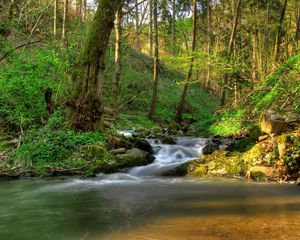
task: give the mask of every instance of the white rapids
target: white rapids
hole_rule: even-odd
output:
[[[155,161],[151,164],[145,166],[135,167],[129,170],[128,174],[134,176],[154,176],[161,175],[179,166],[184,163],[197,158],[201,156],[203,147],[207,144],[209,140],[204,138],[184,137],[178,137],[174,145],[165,144],[161,144],[159,140],[152,139],[148,139],[154,150]]]

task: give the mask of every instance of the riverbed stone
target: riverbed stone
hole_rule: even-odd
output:
[[[206,155],[211,154],[215,151],[219,149],[219,145],[215,143],[209,143],[205,145],[202,149],[203,156],[204,155]]]

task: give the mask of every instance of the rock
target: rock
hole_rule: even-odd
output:
[[[287,131],[290,127],[289,123],[286,122],[284,117],[283,117],[276,112],[271,110],[268,110],[261,115],[260,122],[260,127],[261,131],[269,135],[272,134],[278,135]]]
[[[133,139],[129,139],[130,147],[131,148],[137,148],[147,152],[151,154],[153,154],[153,149],[150,143],[144,139],[140,138],[131,138]]]
[[[260,181],[265,181],[273,178],[273,169],[272,167],[262,166],[255,166],[250,168],[246,175],[248,178],[252,178],[253,180]]]
[[[278,137],[277,142],[278,151],[280,159],[284,159],[285,155],[286,156],[288,144],[289,136],[287,135],[282,135]]]
[[[128,149],[124,148],[118,148],[120,149],[116,149],[110,150],[110,153],[115,154],[122,154],[126,153],[126,150]]]
[[[152,163],[155,159],[156,158],[149,153],[140,149],[134,148],[133,149],[127,150],[125,154],[118,154],[117,157],[118,161],[117,162],[118,168],[126,168],[135,166],[139,166],[146,165]]]
[[[105,158],[106,155],[107,157],[108,152],[105,147],[104,147],[100,145],[85,145],[87,146],[83,146],[82,150],[87,154],[89,158],[96,160],[101,160]]]
[[[219,145],[214,143],[210,143],[206,145],[202,148],[202,152],[204,156],[205,155],[211,154],[215,151],[219,149]]]
[[[176,142],[173,137],[169,136],[165,136],[161,139],[161,143],[163,144],[167,144],[174,145],[176,144]]]
[[[261,142],[269,138],[269,136],[267,135],[262,135],[264,136],[260,136],[258,139],[258,142]]]

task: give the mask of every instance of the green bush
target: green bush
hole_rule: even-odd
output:
[[[82,146],[96,144],[106,141],[106,135],[100,132],[88,132],[82,133],[73,131],[66,126],[64,117],[57,112],[50,118],[45,126],[35,129],[31,129],[27,131],[23,139],[22,144],[10,157],[9,160],[16,163],[21,163],[21,165],[29,168],[34,167],[41,167],[47,165],[61,166],[62,167],[72,165],[81,165],[85,162],[86,163],[81,155]]]
[[[22,128],[24,130],[35,125],[40,125],[45,123],[49,116],[46,110],[46,104],[44,95],[47,88],[51,88],[53,93],[52,97],[54,101],[59,101],[65,89],[64,84],[65,84],[64,77],[65,64],[51,50],[45,49],[41,49],[26,53],[18,57],[14,55],[13,62],[9,64],[0,64],[0,117],[4,120],[6,127],[15,132],[17,132]]]

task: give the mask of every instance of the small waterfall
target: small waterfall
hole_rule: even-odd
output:
[[[202,155],[202,148],[208,143],[208,139],[201,138],[187,137],[178,137],[175,145],[163,144],[158,140],[152,139],[147,139],[152,146],[154,150],[155,161],[151,164],[145,166],[137,167],[133,168],[127,173],[134,176],[154,176],[161,175],[177,167],[186,162],[197,158]]]

